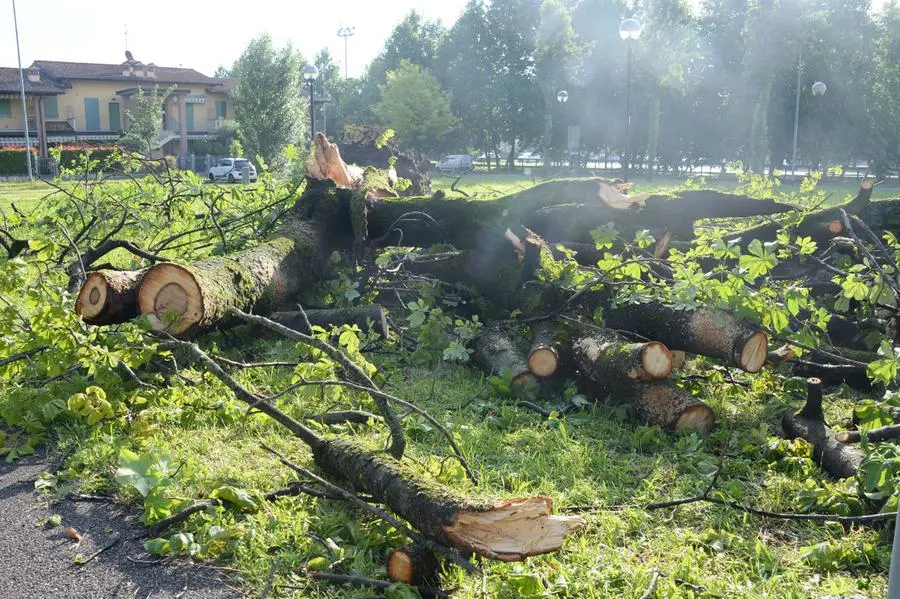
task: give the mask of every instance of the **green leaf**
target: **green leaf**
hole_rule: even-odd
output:
[[[242,509],[256,509],[257,505],[246,490],[237,488],[229,485],[223,485],[214,490],[209,497],[222,500],[232,504]]]
[[[154,538],[145,542],[144,547],[147,552],[154,555],[165,555],[171,552],[169,539],[161,538]]]

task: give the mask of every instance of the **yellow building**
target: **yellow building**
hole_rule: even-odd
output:
[[[128,125],[128,112],[133,109],[139,89],[151,94],[156,89],[168,93],[163,106],[163,124],[157,144],[167,154],[188,155],[191,140],[206,140],[225,118],[234,118],[231,97],[235,80],[209,77],[192,69],[164,67],[138,62],[126,51],[126,61],[120,64],[103,64],[37,60],[27,70],[26,107],[33,134],[40,140],[41,154],[46,156],[46,145],[74,141],[115,142]],[[14,71],[18,90],[18,69],[0,69],[0,145],[24,145],[24,125],[22,119],[21,99],[10,98],[3,72]]]

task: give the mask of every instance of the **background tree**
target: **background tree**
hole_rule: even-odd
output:
[[[161,91],[158,86],[154,86],[153,90],[148,93],[139,88],[135,100],[135,108],[126,110],[126,114],[129,124],[119,142],[134,149],[149,157],[153,150],[157,148],[159,136],[162,129],[163,122],[162,109],[163,103],[171,90]]]
[[[242,55],[235,63],[232,72],[238,79],[233,98],[236,119],[240,127],[242,144],[250,157],[259,155],[268,163],[277,163],[281,158],[283,149],[289,144],[298,142],[303,139],[308,123],[307,115],[308,102],[301,90],[301,70],[305,62],[300,54],[289,44],[279,49],[275,48],[270,36],[263,35],[252,40]]]
[[[328,103],[316,105],[316,120],[317,128],[333,139],[340,136],[340,123],[336,121],[332,108],[339,88],[340,76],[340,68],[334,60],[328,48],[319,51],[315,58],[314,63],[319,73],[314,85],[316,99],[330,100]]]
[[[415,64],[404,60],[398,69],[387,73],[387,84],[380,86],[381,100],[373,109],[385,126],[395,130],[398,142],[402,145],[425,151],[436,150],[457,121],[451,111],[449,97],[442,90],[438,81],[430,72]]]

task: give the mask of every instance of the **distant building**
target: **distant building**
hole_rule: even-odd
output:
[[[46,157],[48,145],[78,141],[113,142],[120,138],[128,123],[127,111],[133,109],[139,88],[150,93],[157,85],[161,92],[173,88],[163,105],[163,123],[157,143],[164,153],[172,155],[188,155],[191,140],[206,140],[225,118],[234,118],[231,97],[235,84],[234,79],[209,77],[192,69],[164,67],[139,62],[127,51],[126,61],[120,64],[101,64],[38,60],[25,70],[26,107],[32,144],[38,146],[42,157]],[[0,145],[25,145],[25,135],[18,68],[0,67]]]

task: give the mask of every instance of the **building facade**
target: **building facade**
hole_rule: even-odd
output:
[[[126,61],[120,64],[103,64],[37,60],[26,71],[26,101],[25,105],[33,147],[39,148],[41,156],[46,157],[48,145],[81,141],[114,143],[128,126],[128,113],[134,109],[138,92],[163,94],[165,98],[162,107],[163,124],[156,146],[165,154],[182,156],[189,153],[191,140],[207,140],[225,119],[233,118],[232,94],[235,80],[208,77],[192,69],[164,67],[138,62],[126,51]],[[0,68],[0,145],[25,145],[25,132],[18,69]]]

